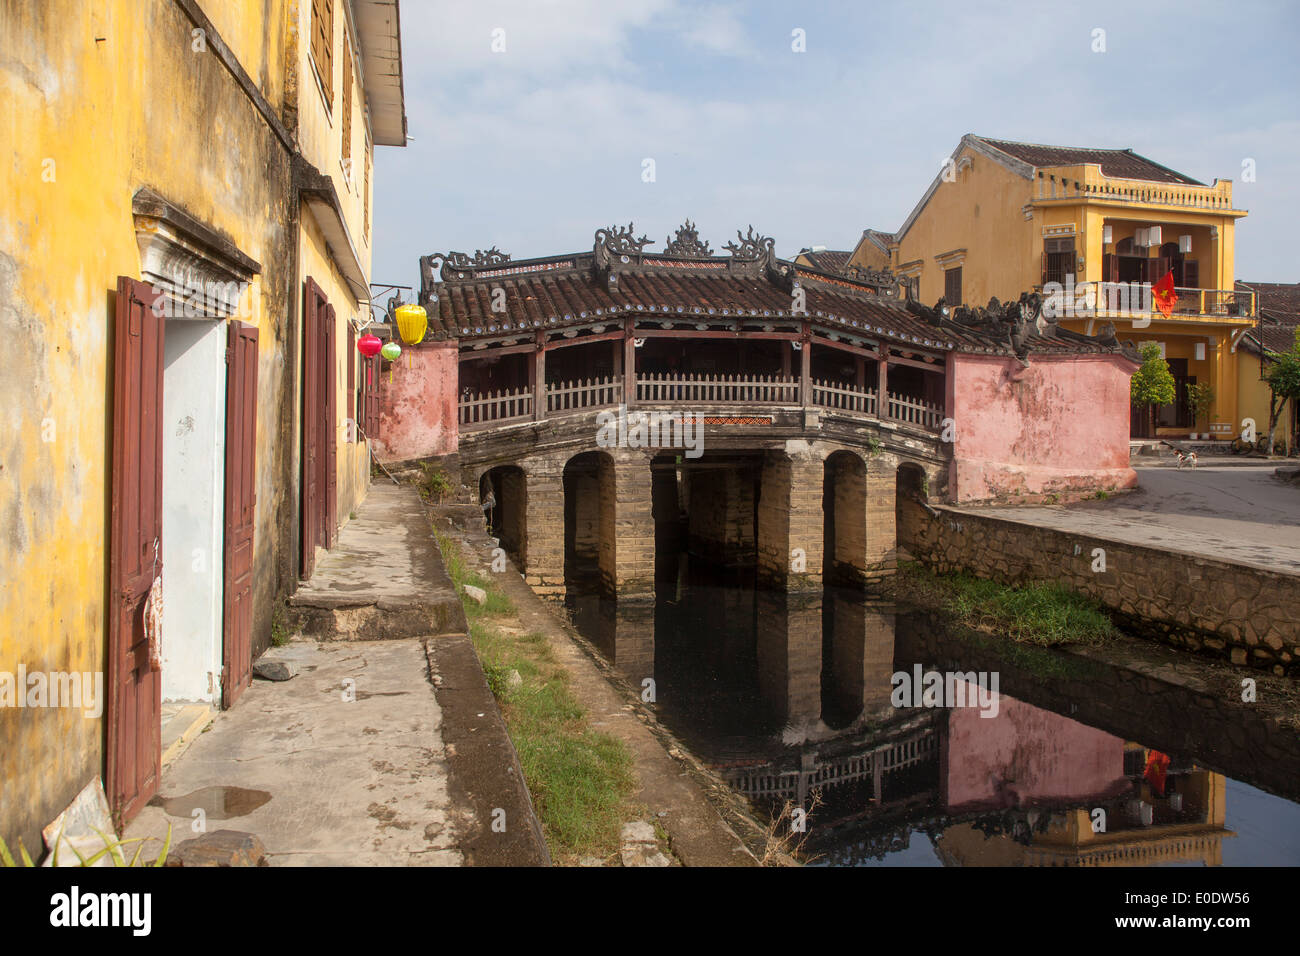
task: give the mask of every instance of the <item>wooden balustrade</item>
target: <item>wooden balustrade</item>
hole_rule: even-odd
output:
[[[636,376],[637,404],[721,404],[798,406],[801,402],[799,381],[776,376],[648,374]],[[459,404],[460,429],[468,431],[534,418],[533,390],[528,386],[479,394],[464,393]],[[545,410],[547,415],[620,405],[623,399],[623,379],[619,375],[548,384],[545,391]],[[811,405],[831,411],[875,417],[880,413],[877,391],[868,387],[811,379]],[[939,429],[944,415],[941,406],[889,392],[886,418],[934,431]]]
[[[651,374],[636,376],[636,396],[638,401],[651,404],[660,403],[695,402],[702,404],[758,404],[797,405],[800,401],[799,392],[800,384],[797,379],[784,379],[779,376],[711,375]]]
[[[531,388],[526,386],[518,389],[505,389],[480,395],[464,394],[459,404],[459,422],[462,430],[472,430],[515,420],[528,419],[533,416],[533,396]]]
[[[874,389],[849,385],[843,385],[812,379],[812,403],[817,406],[837,410],[872,415],[877,415],[877,395]]]
[[[559,412],[616,405],[622,400],[623,381],[621,375],[575,381],[571,383],[558,383],[548,385],[546,391],[546,404],[548,413]]]

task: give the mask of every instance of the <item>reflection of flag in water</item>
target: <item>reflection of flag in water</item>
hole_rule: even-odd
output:
[[[1172,269],[1153,287],[1153,295],[1155,304],[1164,317],[1168,318],[1172,312],[1177,299]]]
[[[1170,758],[1166,755],[1154,750],[1149,751],[1143,777],[1157,795],[1164,796],[1167,769],[1170,763]]]

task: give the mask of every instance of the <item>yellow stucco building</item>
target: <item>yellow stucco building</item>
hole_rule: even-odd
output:
[[[0,80],[6,160],[0,166],[0,321],[12,358],[0,389],[6,411],[0,438],[0,837],[40,850],[40,830],[88,784],[102,779],[116,819],[129,819],[157,786],[164,708],[230,705],[248,682],[252,659],[269,644],[273,615],[367,491],[370,449],[353,422],[369,368],[355,356],[355,335],[369,319],[373,146],[406,144],[397,0],[103,0],[50,0],[43,3],[0,2]]]
[[[1238,365],[1238,409],[1243,421],[1253,421],[1258,439],[1267,439],[1271,392],[1265,377],[1276,354],[1290,351],[1295,346],[1297,330],[1300,326],[1300,284],[1239,281],[1236,288],[1255,295],[1259,318],[1257,327],[1242,337],[1237,353]],[[1300,439],[1300,405],[1289,401],[1279,416],[1274,433],[1274,453],[1298,454],[1297,443]]]
[[[1121,341],[1159,342],[1178,382],[1178,402],[1158,410],[1157,436],[1207,434],[1230,439],[1240,430],[1237,348],[1241,337],[1255,324],[1255,295],[1234,287],[1234,227],[1245,212],[1233,207],[1231,180],[1206,185],[1127,150],[1056,147],[1003,141],[966,134],[889,245],[891,269],[913,283],[921,301],[982,306],[992,297],[1012,300],[1029,291],[1060,288],[1064,327],[1093,334],[1112,322]],[[1185,384],[1210,383],[1216,396],[1210,413],[1193,422],[1187,406]],[[1178,298],[1167,319],[1142,292],[1172,272]],[[866,263],[874,251],[864,237],[853,257]],[[1134,432],[1142,432],[1144,416],[1134,415]]]

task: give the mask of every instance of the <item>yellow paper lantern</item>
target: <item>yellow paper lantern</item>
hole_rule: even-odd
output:
[[[395,311],[399,334],[404,343],[408,345],[414,345],[422,341],[427,329],[427,314],[424,308],[415,304],[405,304],[397,307]]]

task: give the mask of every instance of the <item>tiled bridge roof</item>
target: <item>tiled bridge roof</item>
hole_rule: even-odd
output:
[[[631,227],[599,229],[592,251],[516,261],[495,249],[470,255],[453,252],[422,257],[421,302],[428,311],[433,336],[481,344],[521,342],[541,331],[621,324],[628,318],[666,328],[754,331],[790,330],[806,319],[825,336],[850,342],[882,340],[933,352],[957,351],[996,354],[1114,352],[1124,351],[1113,337],[1088,337],[1033,319],[1037,311],[1029,307],[1016,342],[1009,335],[1021,310],[1012,302],[991,311],[958,309],[950,316],[908,300],[906,287],[890,273],[850,269],[847,274],[827,273],[775,257],[773,239],[748,232],[726,246],[731,255],[716,255],[696,235],[689,221],[661,254],[646,252],[647,237],[635,238]],[[796,311],[802,293],[802,313]]]

